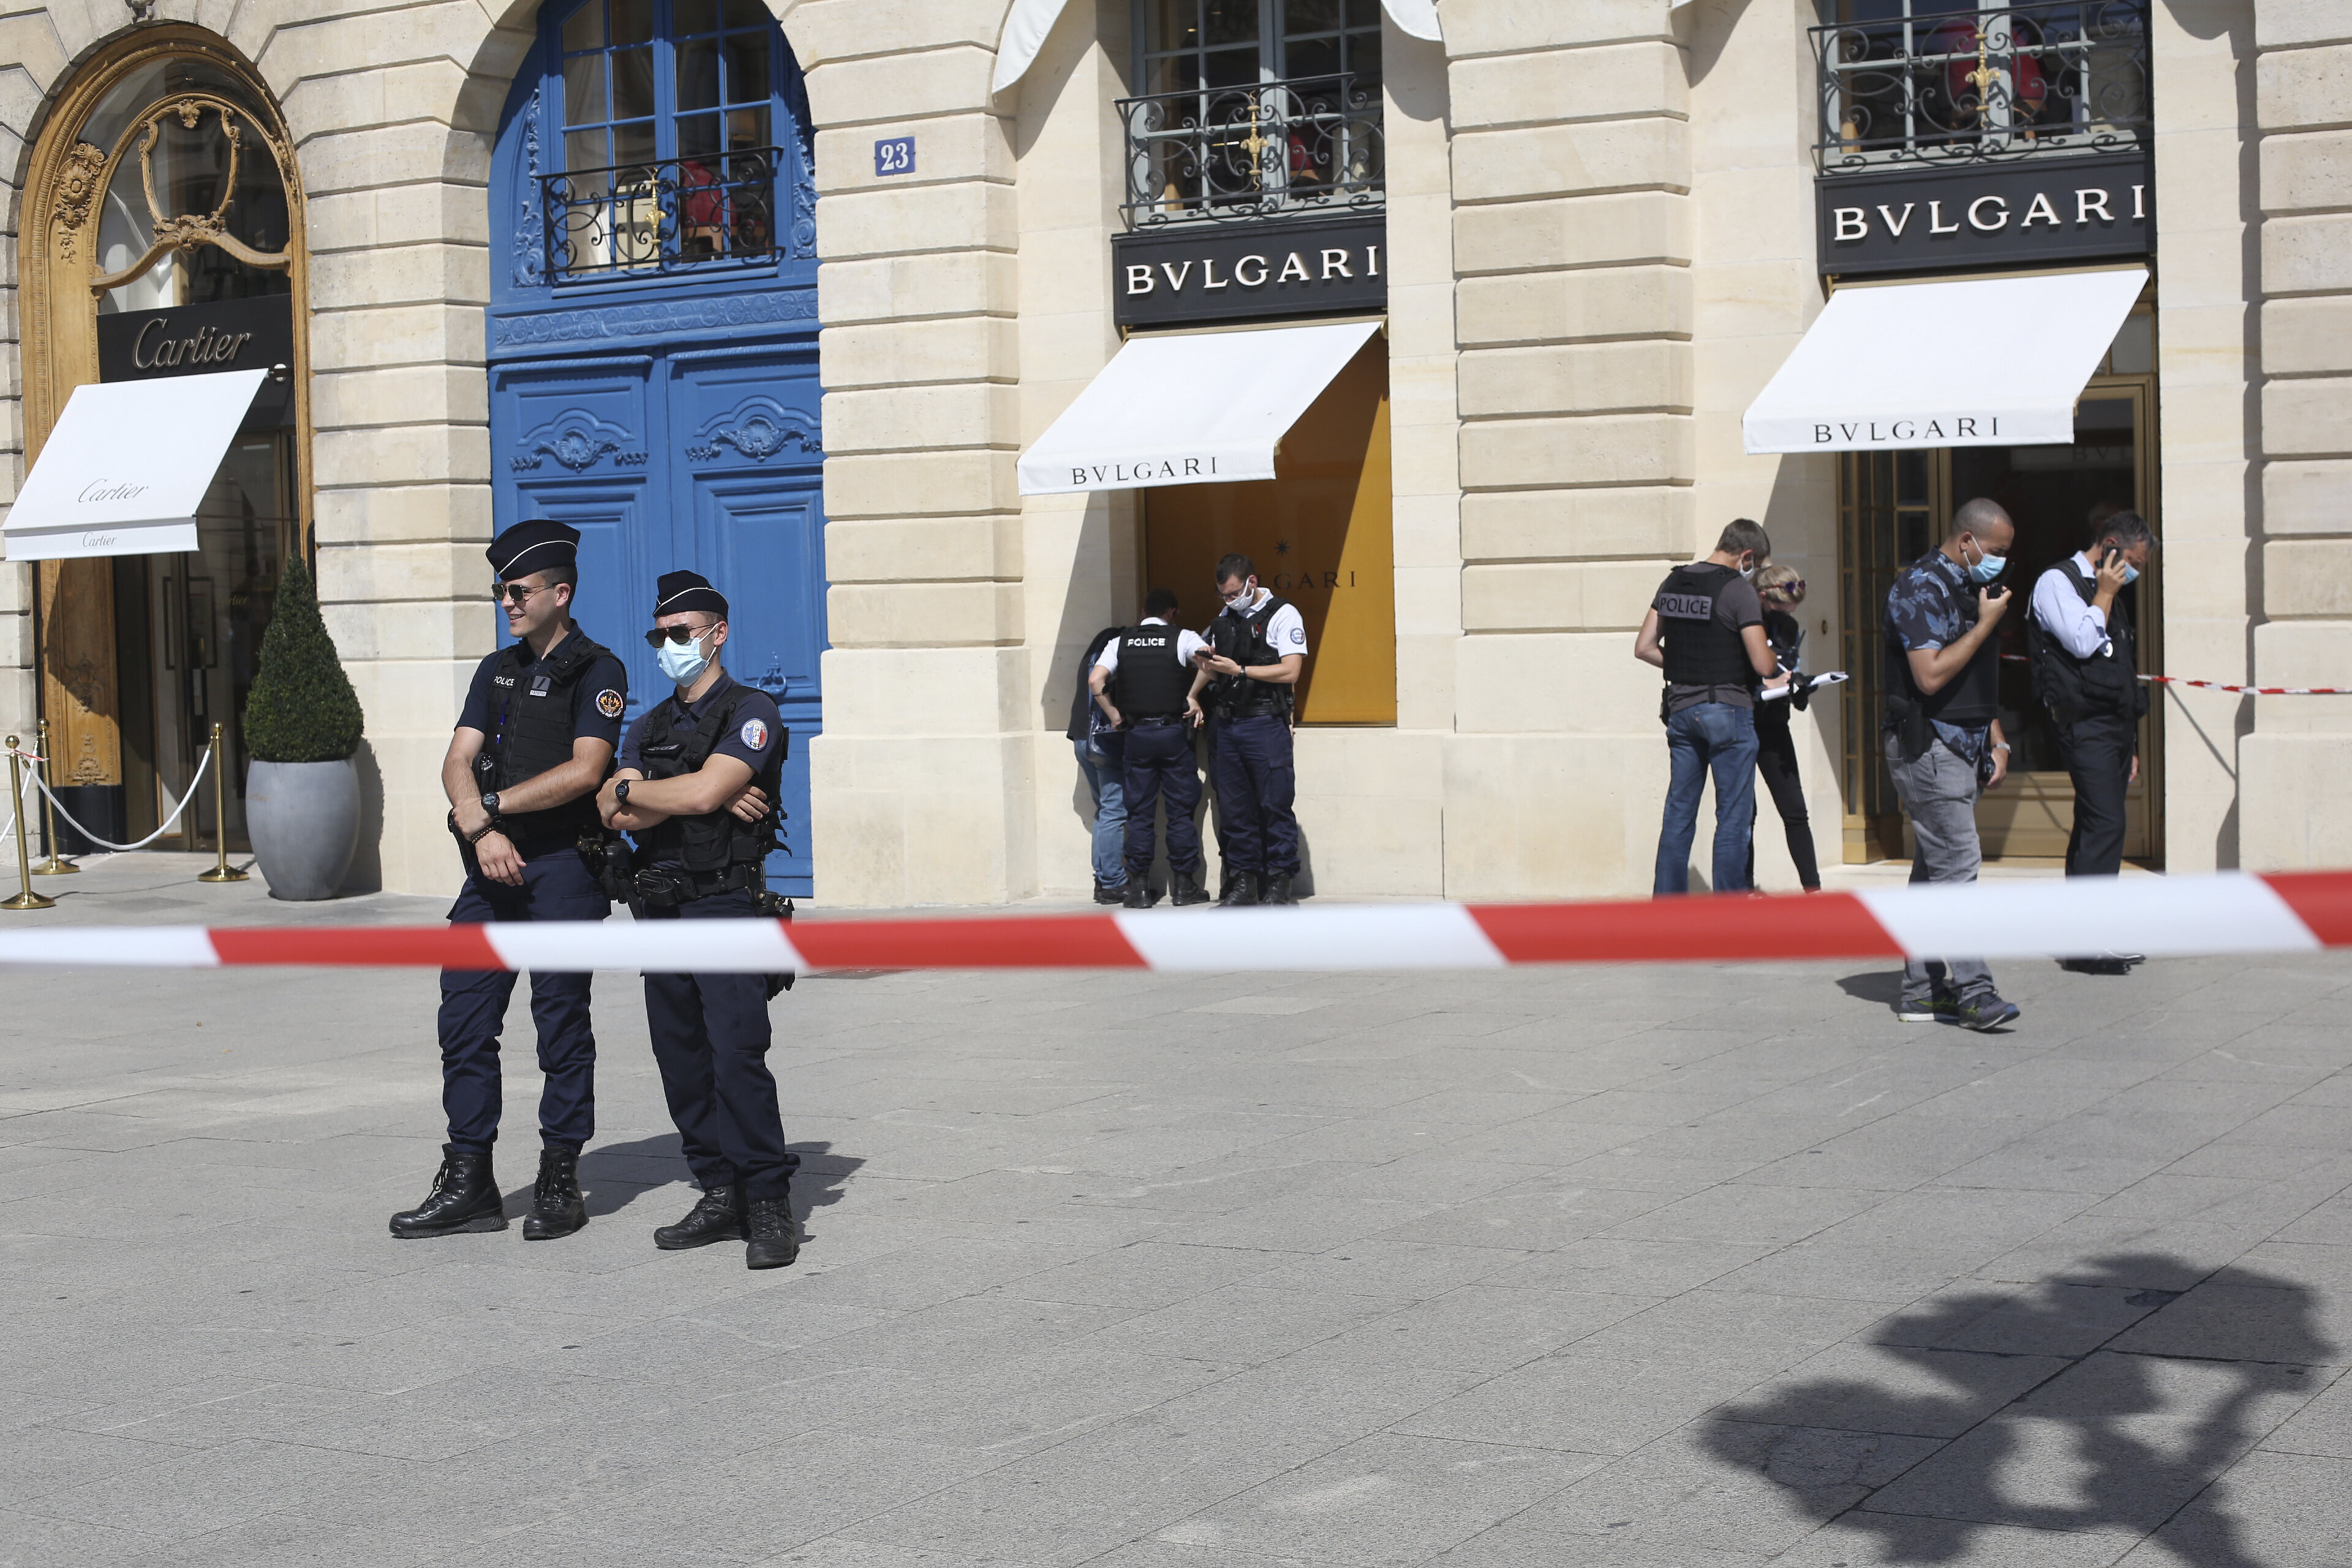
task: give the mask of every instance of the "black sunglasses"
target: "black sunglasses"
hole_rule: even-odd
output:
[[[646,641],[650,647],[658,649],[666,641],[674,644],[682,645],[706,635],[712,628],[706,626],[698,630],[690,626],[682,625],[667,627],[656,627],[646,633]]]

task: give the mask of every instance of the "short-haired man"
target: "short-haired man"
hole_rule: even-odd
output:
[[[605,826],[630,834],[638,847],[637,909],[646,920],[729,920],[758,916],[767,854],[777,845],[775,808],[787,742],[777,705],[767,693],[731,679],[719,662],[729,635],[727,600],[697,573],[674,571],[659,578],[649,642],[675,691],[637,719],[623,745],[616,773],[596,800]],[[765,1060],[772,1043],[767,976],[738,973],[647,973],[644,982],[649,1031],[668,1107],[701,1196],[683,1220],[655,1230],[656,1246],[669,1251],[745,1238],[747,1268],[786,1267],[797,1258],[798,1239],[788,1191],[798,1160],[783,1140],[775,1079]]]
[[[1654,895],[1685,894],[1699,803],[1711,770],[1715,783],[1717,819],[1712,858],[1713,889],[1724,893],[1745,890],[1753,825],[1753,795],[1759,745],[1753,713],[1756,692],[1780,668],[1763,628],[1762,607],[1750,580],[1770,553],[1769,538],[1756,521],[1738,518],[1724,528],[1715,549],[1704,560],[1675,569],[1662,584],[1637,635],[1634,657],[1664,671],[1663,710],[1670,752],[1670,776],[1654,873]]]
[[[1154,901],[1148,880],[1155,846],[1154,816],[1162,799],[1166,806],[1171,902],[1178,906],[1205,902],[1209,896],[1202,887],[1202,856],[1195,815],[1200,800],[1200,784],[1191,740],[1192,727],[1202,712],[1191,694],[1195,679],[1192,657],[1207,646],[1202,637],[1171,624],[1179,602],[1174,592],[1162,586],[1149,593],[1141,623],[1104,643],[1088,679],[1098,709],[1122,734],[1122,788],[1125,809],[1125,908],[1146,909]]]
[[[626,699],[626,673],[619,658],[584,636],[569,616],[577,577],[577,530],[540,519],[501,531],[487,550],[512,644],[478,663],[441,773],[467,879],[448,916],[454,922],[604,920],[611,905],[580,851],[581,836],[597,826],[593,795],[612,763]],[[517,977],[510,971],[442,971],[438,1026],[448,1132],[444,1161],[423,1204],[391,1217],[391,1234],[405,1238],[504,1229],[507,1220],[491,1158],[502,1107],[499,1039]],[[539,1110],[542,1153],[524,1237],[533,1240],[569,1236],[588,1221],[576,1163],[594,1128],[591,973],[532,972],[531,1005],[543,1084]]]
[[[1997,627],[2011,604],[2009,590],[1991,586],[2004,568],[2015,531],[2000,504],[1980,497],[1956,510],[1943,544],[1900,573],[1889,591],[1884,624],[1887,689],[1884,740],[1885,760],[1916,839],[1910,882],[1960,883],[1976,881],[1982,857],[1974,812],[1980,793],[2003,782],[2010,751],[1999,720]],[[2021,1011],[1998,994],[1988,968],[1979,958],[1909,961],[1896,1012],[1904,1021],[1952,1021],[1979,1031],[2012,1022]]]
[[[1192,655],[1197,672],[1190,695],[1218,715],[1212,761],[1224,855],[1224,905],[1296,904],[1294,883],[1300,868],[1292,726],[1295,694],[1309,648],[1302,617],[1297,607],[1260,585],[1249,557],[1236,552],[1224,555],[1215,566],[1215,582],[1225,608],[1211,622],[1204,646]]]
[[[2137,679],[2134,619],[2126,592],[2146,569],[2157,547],[2154,532],[2137,513],[2108,508],[2104,516],[2095,510],[2091,546],[2049,567],[2036,582],[2026,629],[2036,697],[2051,712],[2063,762],[2074,784],[2074,820],[2065,860],[2067,876],[2114,876],[2120,870],[2126,826],[2126,793],[2138,775],[2137,725],[2149,705],[2146,688]],[[2124,973],[2144,958],[2139,954],[2111,952],[2062,961],[2066,967],[2088,973]]]

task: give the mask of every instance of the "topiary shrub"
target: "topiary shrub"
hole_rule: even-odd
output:
[[[335,762],[351,758],[363,734],[363,714],[319,609],[313,581],[299,558],[287,562],[260,652],[258,671],[247,698],[243,721],[246,748],[254,760],[275,763]]]

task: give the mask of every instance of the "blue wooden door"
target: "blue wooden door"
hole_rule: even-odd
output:
[[[825,643],[813,173],[804,97],[787,47],[757,0],[572,0],[542,7],[540,41],[519,72],[506,110],[489,194],[495,248],[488,345],[494,528],[543,516],[582,530],[578,625],[620,655],[630,672],[629,721],[671,692],[645,642],[657,576],[679,569],[701,572],[731,601],[727,668],[775,697],[790,736],[783,799],[787,848],[770,861],[772,888],[811,895],[808,743],[821,726],[820,658]]]

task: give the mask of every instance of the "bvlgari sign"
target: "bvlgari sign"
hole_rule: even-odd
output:
[[[2154,251],[2153,174],[2147,154],[2137,151],[2088,157],[1943,165],[1906,163],[1881,173],[1825,174],[1817,181],[1820,270],[1824,274],[1851,276],[2142,257]]]
[[[1372,312],[1387,308],[1386,218],[1375,213],[1338,218],[1237,220],[1231,223],[1193,223],[1115,236],[1113,247],[1114,321],[1122,327]]]

